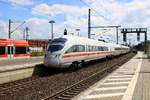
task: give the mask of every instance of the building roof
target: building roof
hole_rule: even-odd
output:
[[[11,44],[13,44],[15,46],[29,46],[28,42],[24,40],[17,40],[5,39],[1,39],[0,37],[0,46],[5,46]]]

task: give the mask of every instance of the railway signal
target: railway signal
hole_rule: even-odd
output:
[[[137,33],[137,41],[140,41],[140,33]]]
[[[126,33],[123,33],[123,41],[126,42]]]
[[[123,41],[127,42],[126,41],[126,34],[127,34],[131,33],[129,34],[134,33],[135,34],[136,32],[137,36],[137,39],[139,42],[140,38],[140,34],[143,33],[145,34],[145,38],[144,49],[144,53],[147,53],[147,28],[122,28],[121,31],[122,34],[123,32]]]

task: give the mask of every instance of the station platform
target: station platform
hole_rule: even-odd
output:
[[[30,77],[34,74],[34,70],[36,69],[35,66],[38,65],[43,64],[43,57],[31,57],[29,58],[25,58],[10,60],[0,60],[0,84],[1,84],[14,81]]]
[[[37,65],[38,64],[42,64],[43,62],[43,58],[41,55],[40,57],[36,57],[24,58],[19,59],[7,60],[0,60],[0,72],[9,71],[10,70],[14,70],[18,69],[25,68]]]
[[[136,56],[135,56],[129,61],[123,65],[98,82],[72,99],[73,100],[150,100],[150,59],[147,59],[147,56],[142,52],[138,52]]]

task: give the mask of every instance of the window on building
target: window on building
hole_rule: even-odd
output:
[[[5,47],[4,46],[0,46],[0,52],[1,56],[3,54],[5,54]]]

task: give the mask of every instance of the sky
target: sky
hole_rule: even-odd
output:
[[[148,28],[148,32],[149,32],[150,20],[150,10],[149,12],[150,6],[150,0],[0,0],[0,38],[8,38],[8,20],[10,19],[13,21],[11,30],[13,31],[20,24],[25,21],[25,23],[20,27],[12,33],[12,39],[23,39],[23,31],[25,27],[29,27],[29,38],[32,39],[50,39],[51,37],[51,27],[49,22],[50,20],[54,20],[55,21],[54,26],[54,38],[58,37],[63,36],[63,32],[65,28],[67,29],[68,33],[73,33],[74,35],[78,35],[78,33],[75,29],[80,29],[80,33],[79,31],[81,37],[87,37],[88,29],[87,30],[88,18],[88,9],[91,8],[91,26],[95,26],[116,25],[121,25],[122,28],[132,28],[137,27],[137,28],[141,27]],[[115,29],[111,28],[113,29],[92,29],[92,34],[96,34],[91,37],[96,39],[101,38],[108,40],[106,41],[111,41],[115,42],[116,40],[116,33]],[[130,35],[127,35],[129,43],[129,41],[133,43],[139,43],[136,39],[136,34],[128,34]],[[123,34],[119,33],[119,42],[122,43],[122,35]],[[144,39],[144,34],[142,34],[141,37],[141,41],[145,40]],[[148,38],[149,40],[149,36],[148,34]]]

